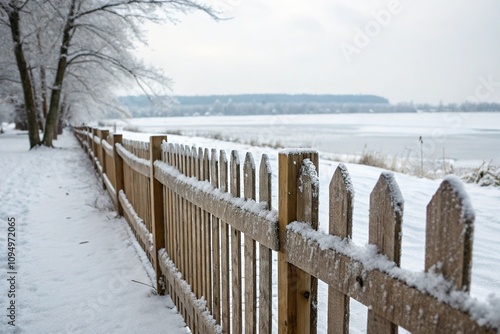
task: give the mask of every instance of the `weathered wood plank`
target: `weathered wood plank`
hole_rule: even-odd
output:
[[[299,232],[292,229],[286,230],[287,242],[284,246],[289,262],[328,284],[342,293],[351,297],[365,305],[369,305],[375,313],[379,314],[388,320],[414,333],[495,333],[499,328],[489,328],[476,322],[471,314],[451,306],[450,304],[432,295],[432,291],[419,290],[401,278],[394,278],[394,272],[390,275],[373,268],[373,264],[368,261],[367,264],[350,256],[345,255],[359,252],[359,248],[351,245],[334,237],[330,237],[306,227],[301,227]],[[434,277],[428,278],[423,274],[417,281],[422,286],[433,286]],[[399,269],[401,273],[399,277],[413,277],[409,272]],[[320,239],[330,247],[324,247],[317,240]],[[309,259],[318,259],[313,262]],[[427,285],[424,280],[429,280]]]
[[[244,252],[245,258],[244,262],[245,282],[245,333],[256,333],[257,325],[257,319],[256,315],[257,311],[257,287],[256,278],[257,274],[256,269],[256,242],[250,235],[244,235]],[[251,153],[247,153],[245,159],[243,167],[244,179],[244,195],[245,199],[249,199],[256,200],[256,171],[254,159]]]
[[[106,142],[106,139],[109,134],[109,130],[99,130],[99,136],[101,139],[99,146],[99,157],[102,168],[101,179],[102,182],[102,186],[104,190],[106,189],[106,185],[104,180],[104,176],[107,172],[106,157],[107,155],[105,150],[102,144],[104,142]]]
[[[205,293],[204,295],[207,301],[207,307],[210,312],[212,312],[212,272],[211,249],[211,217],[209,211],[204,211],[203,214],[205,253],[204,257],[205,261],[205,274],[204,279],[205,289]],[[210,153],[208,149],[205,148],[203,158],[203,176],[205,181],[210,182]]]
[[[185,214],[185,223],[186,231],[185,235],[186,251],[186,267],[185,278],[189,285],[193,285],[193,265],[192,263],[193,259],[192,236],[191,211],[191,207],[192,205],[189,201],[185,200],[185,206],[184,204]],[[189,177],[191,177],[191,161],[192,153],[190,147],[186,145],[185,150],[185,170],[184,174]]]
[[[394,261],[399,267],[401,255],[402,224],[404,201],[401,193],[392,173],[384,172],[381,175],[370,196],[369,229],[369,243],[376,245],[380,253],[386,255],[389,260]],[[368,314],[367,333],[389,333],[394,334],[398,332],[398,326],[369,309]],[[391,294],[389,289],[386,294]]]
[[[260,259],[259,264],[259,334],[272,334],[272,251],[261,243],[259,246],[259,255]],[[265,153],[261,159],[259,170],[259,202],[266,204],[266,209],[271,210],[272,192],[272,185],[271,180],[272,176],[272,172],[268,157]]]
[[[213,293],[213,314],[216,321],[219,325],[221,322],[221,295],[220,286],[221,282],[220,278],[221,274],[220,269],[220,240],[219,221],[214,215],[212,218],[212,261],[213,283],[212,287]],[[219,187],[219,168],[218,153],[216,149],[211,149],[211,176],[210,178],[212,187],[217,188]]]
[[[180,253],[180,262],[178,267],[186,279],[189,280],[188,266],[187,259],[188,255],[187,240],[187,206],[186,208],[187,200],[181,196],[179,201],[180,205],[180,216],[181,214],[180,223],[180,240],[181,244]],[[186,159],[186,146],[181,144],[180,163],[180,169],[181,173],[185,175],[186,165],[185,167]]]
[[[193,269],[193,281],[191,285],[193,291],[198,298],[199,296],[199,292],[198,285],[200,277],[199,276],[199,241],[198,237],[199,231],[199,225],[197,221],[197,216],[198,208],[193,203],[191,206],[192,233]],[[192,166],[191,175],[197,178],[199,177],[198,166],[198,153],[196,148],[192,146]]]
[[[220,222],[221,226],[221,278],[222,284],[221,288],[222,292],[222,297],[221,301],[222,307],[222,327],[223,333],[230,333],[230,240],[229,225],[225,222],[221,220]],[[220,188],[221,192],[228,192],[229,188],[228,183],[228,159],[225,151],[221,149],[219,163],[220,171]]]
[[[241,277],[242,273],[241,258],[241,232],[235,228],[231,228],[231,256],[232,266],[231,270],[232,276],[232,328],[231,333],[238,334],[242,333],[242,286]],[[233,150],[231,153],[230,168],[231,173],[230,176],[230,192],[235,197],[240,197],[241,191],[241,176],[239,155],[237,151]]]
[[[340,163],[331,179],[329,190],[329,234],[337,236],[343,239],[352,237],[352,224],[353,208],[354,192],[349,174],[344,164]],[[349,302],[350,298],[329,285],[328,292],[328,334],[349,334],[349,319],[350,315]]]
[[[460,180],[454,177],[447,177],[442,183],[430,202],[427,207],[426,243],[425,270],[428,271],[432,268],[435,272],[443,274],[446,279],[451,281],[456,289],[461,290],[469,291],[470,285],[472,260],[473,226],[475,218],[473,209],[470,206],[470,202],[467,195],[464,190]],[[439,262],[440,266],[436,266]]]
[[[182,217],[181,212],[181,196],[174,192],[174,231],[175,235],[174,246],[175,250],[173,260],[177,268],[180,268],[181,258],[180,254],[182,245],[181,242],[181,221]],[[174,151],[174,166],[179,172],[180,164],[180,157],[181,149],[179,144],[175,144]],[[155,175],[157,173],[155,168]]]
[[[197,267],[198,293],[197,295],[199,299],[203,293],[203,282],[204,278],[202,269],[203,269],[204,258],[203,257],[202,218],[202,209],[196,204],[196,228],[197,250],[197,259],[198,263]],[[202,180],[203,156],[203,149],[198,147],[198,151],[196,163],[196,176],[198,180]]]
[[[119,154],[118,155],[117,144],[120,144],[123,138],[122,135],[114,134],[113,137],[113,157],[114,165],[115,185],[116,197],[114,200],[117,204],[116,209],[118,214],[121,215],[123,214],[123,210],[118,198],[120,190],[124,190],[124,171],[123,160]]]

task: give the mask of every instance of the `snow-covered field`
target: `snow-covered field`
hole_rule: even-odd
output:
[[[15,217],[19,223],[17,304],[19,328],[16,333],[65,333],[67,323],[75,323],[80,332],[161,333],[178,333],[183,323],[172,314],[171,301],[151,295],[151,288],[131,283],[131,279],[147,283],[151,282],[148,275],[150,268],[129,233],[124,221],[113,217],[114,213],[106,209],[108,201],[99,189],[89,162],[72,138],[65,136],[55,144],[62,149],[52,150],[43,149],[27,152],[28,138],[11,133],[0,136],[0,175],[4,176],[0,190],[2,200],[0,207],[2,223],[0,239],[0,247],[6,249],[7,217]],[[476,213],[471,295],[494,314],[500,315],[500,247],[500,189],[467,184],[466,188]],[[405,199],[403,226],[402,268],[421,272],[424,266],[425,224],[426,206],[440,184],[440,180],[430,180],[396,173],[396,178]],[[255,128],[257,132],[272,130],[277,138],[282,130],[288,134],[282,138],[313,138],[320,132],[312,116],[290,116],[286,124],[262,130],[262,123],[274,118],[278,122],[283,116],[270,116],[262,121],[246,117],[221,117],[130,120],[129,124],[155,132],[159,130],[198,127],[205,131],[220,121],[226,125],[219,130],[239,129],[239,135],[246,136],[248,128]],[[353,241],[361,247],[368,241],[368,215],[369,195],[382,170],[354,164],[346,164],[351,176],[355,192]],[[454,131],[474,142],[478,151],[484,148],[484,157],[467,156],[468,160],[498,158],[500,114],[491,114],[487,120],[476,117],[462,118],[462,125],[444,131],[450,135]],[[170,135],[169,141],[201,147],[238,150],[242,158],[247,150],[252,152],[257,160],[263,152],[269,155],[273,167],[274,193],[276,195],[277,161],[278,150],[199,137]],[[320,159],[320,230],[326,230],[328,218],[328,185],[338,162]],[[351,302],[351,333],[365,332],[366,309],[355,302]],[[415,119],[408,119],[401,124],[409,124],[405,129],[392,129],[396,143],[405,133],[415,136],[421,135],[411,129],[429,130],[424,121],[419,125]],[[319,333],[325,333],[326,287],[320,284],[319,313]],[[345,117],[345,124],[353,124],[358,116],[359,124],[364,124],[372,115],[331,115],[337,123]],[[288,126],[295,119],[298,124],[306,124],[308,117],[312,124],[310,134],[298,133]],[[384,133],[391,123],[386,119],[372,125],[378,133]],[[146,139],[148,134],[124,132],[125,138]],[[2,278],[0,292],[3,296],[7,291],[6,283]],[[491,132],[493,137],[483,142],[482,132]],[[7,258],[1,251],[0,260],[4,269],[7,264]],[[329,118],[322,114],[321,124],[326,127]],[[0,324],[8,329],[7,318],[3,317]],[[349,135],[340,142],[349,146]],[[336,153],[350,153],[340,148]],[[165,329],[168,324],[174,326],[170,331]],[[437,114],[426,114],[430,119]],[[123,277],[127,277],[125,281],[115,277]],[[0,307],[5,305],[2,297]]]

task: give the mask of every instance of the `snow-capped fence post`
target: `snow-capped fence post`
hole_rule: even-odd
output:
[[[101,180],[103,189],[106,190],[106,185],[105,181],[104,176],[107,172],[106,157],[106,152],[102,143],[102,142],[106,140],[106,139],[109,134],[109,130],[100,130],[102,129],[98,130],[98,137],[100,138],[99,145],[99,159],[101,166]]]
[[[123,215],[123,208],[120,201],[119,195],[120,191],[124,189],[124,182],[123,159],[118,153],[116,144],[122,144],[123,134],[113,134],[112,140],[113,154],[113,164],[115,179],[115,183],[116,199],[114,199],[116,207],[116,210],[119,215]]]
[[[370,195],[369,226],[369,243],[377,246],[379,252],[385,255],[390,260],[395,262],[400,267],[402,231],[402,223],[404,204],[404,200],[393,174],[388,172],[383,172]],[[367,333],[397,333],[398,329],[396,325],[387,320],[381,315],[377,314],[369,309],[368,312]],[[387,294],[392,292],[388,289]],[[391,310],[386,311],[391,313]]]
[[[103,150],[103,159],[104,173],[103,178],[107,190],[114,202],[116,196],[116,182],[114,172],[114,159],[113,161],[114,156],[112,142],[112,136],[108,131],[107,135],[103,138],[101,142]],[[116,203],[114,203],[114,204],[116,208]]]
[[[354,192],[349,174],[345,166],[341,162],[332,177],[329,188],[329,234],[337,236],[343,239],[352,237],[353,210]],[[349,297],[331,286],[328,287],[328,334],[349,334],[349,317],[350,319]]]
[[[92,128],[89,126],[87,126],[86,129],[86,138],[88,150],[88,154],[93,164],[92,158],[93,152],[93,147],[92,132]]]
[[[151,136],[149,144],[150,162],[150,189],[151,195],[150,199],[151,211],[153,243],[153,264],[156,275],[156,282],[157,292],[162,296],[165,292],[164,281],[161,276],[161,271],[159,263],[159,250],[165,247],[164,211],[163,208],[163,185],[154,177],[154,162],[161,159],[162,152],[161,147],[161,143],[168,140],[166,136]]]
[[[96,139],[98,129],[96,128],[91,128],[91,136],[92,154],[92,162],[95,169],[98,170],[97,157],[97,152],[98,152],[96,140],[95,137]]]
[[[443,275],[448,280],[452,282],[455,289],[469,291],[471,277],[473,230],[475,216],[468,195],[464,190],[461,181],[456,177],[448,176],[442,183],[427,207],[426,238],[425,267],[426,271],[432,270]]]
[[[278,181],[279,191],[279,231],[280,249],[278,255],[278,329],[279,333],[306,333],[315,332],[316,321],[313,301],[316,300],[314,282],[308,274],[288,262],[286,241],[287,225],[302,218],[317,228],[317,197],[300,195],[299,188],[299,172],[305,159],[309,159],[317,170],[318,164],[318,152],[309,150],[290,150],[280,152],[278,157],[279,167]],[[308,204],[312,206],[307,208]]]

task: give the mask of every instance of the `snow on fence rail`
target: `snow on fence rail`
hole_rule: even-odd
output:
[[[318,155],[315,151],[299,150],[281,151],[278,158],[279,212],[271,208],[271,170],[267,156],[263,155],[257,172],[252,154],[247,154],[242,167],[237,152],[233,151],[228,159],[225,152],[167,143],[165,136],[152,136],[149,143],[123,140],[121,135],[110,135],[108,131],[83,127],[74,129],[76,136],[92,160],[119,213],[124,215],[150,258],[157,275],[157,290],[162,294],[168,291],[193,333],[272,333],[272,292],[273,252],[277,252],[278,292],[278,333],[317,333],[317,280],[328,283],[328,322],[318,325],[327,328],[327,333],[349,333],[349,299],[353,298],[368,307],[367,333],[396,333],[398,325],[414,333],[494,333],[500,331],[499,317],[491,307],[471,298],[468,293],[470,283],[474,214],[460,181],[452,176],[445,179],[427,207],[426,258],[424,272],[413,272],[400,268],[401,238],[404,201],[392,173],[382,173],[370,196],[369,233],[369,246],[360,248],[351,241],[354,194],[347,169],[341,163],[330,181],[329,235],[318,231]]]

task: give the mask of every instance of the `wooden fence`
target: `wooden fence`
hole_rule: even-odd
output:
[[[476,302],[468,294],[470,283],[474,215],[460,182],[451,177],[445,179],[427,207],[425,272],[412,273],[400,268],[403,198],[391,173],[382,173],[370,196],[369,243],[377,247],[360,248],[351,243],[353,194],[349,173],[341,163],[330,181],[329,235],[318,231],[318,155],[315,151],[301,150],[280,151],[278,158],[278,211],[271,208],[271,170],[268,157],[263,155],[257,168],[251,153],[247,153],[242,165],[235,150],[227,157],[225,151],[211,150],[168,143],[165,136],[152,136],[147,143],[128,140],[104,130],[83,127],[74,129],[77,138],[92,160],[119,213],[125,217],[156,271],[158,292],[170,295],[193,333],[271,333],[274,329],[281,333],[317,333],[317,280],[328,283],[328,321],[318,325],[327,328],[327,333],[349,333],[349,299],[353,298],[368,307],[367,333],[396,333],[399,326],[416,333],[496,333],[500,328],[485,313],[477,312]],[[272,272],[278,272],[278,308],[273,311]],[[272,328],[273,312],[277,312],[278,328]],[[277,265],[273,263],[273,252],[277,254]]]

